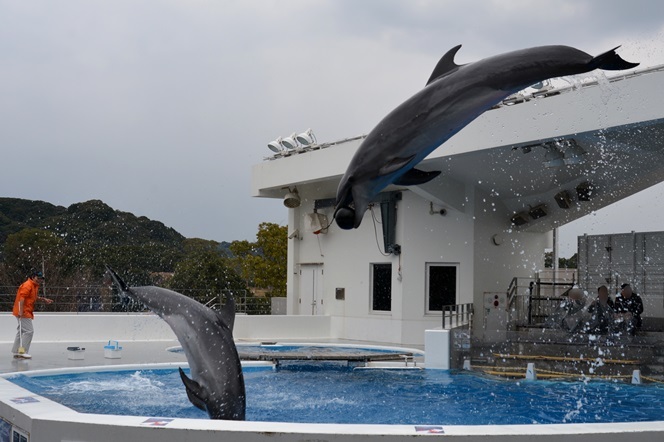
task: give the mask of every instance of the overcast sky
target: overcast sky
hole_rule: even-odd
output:
[[[377,0],[97,0],[0,0],[0,196],[48,201],[62,206],[97,198],[117,209],[159,220],[187,236],[221,240],[253,239],[260,221],[287,223],[287,211],[279,201],[250,197],[251,166],[270,154],[265,144],[275,138],[312,128],[321,142],[367,133],[385,114],[422,87],[441,55],[456,44],[464,45],[456,60],[462,64],[503,52],[543,44],[568,44],[595,55],[622,44],[621,56],[646,66],[664,63],[664,1],[511,0],[477,1]],[[663,230],[664,185],[659,186],[562,228],[562,257],[575,253],[576,234]]]

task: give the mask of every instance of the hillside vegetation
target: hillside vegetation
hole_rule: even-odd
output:
[[[208,296],[224,290],[246,290],[251,286],[265,287],[270,295],[285,296],[287,235],[285,227],[263,222],[259,227],[256,242],[243,241],[219,242],[196,238],[186,238],[175,230],[158,221],[113,209],[102,201],[96,200],[73,204],[67,208],[40,201],[34,201],[12,198],[0,198],[0,287],[18,286],[31,271],[44,269],[49,287],[63,287],[104,286],[105,264],[112,266],[132,285],[160,284],[167,287],[171,282],[187,286],[171,288],[186,288],[189,295],[202,291]]]

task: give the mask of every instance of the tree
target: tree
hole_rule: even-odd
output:
[[[169,288],[192,298],[204,304],[213,298],[227,291],[231,291],[236,295],[241,295],[247,292],[247,287],[243,280],[231,267],[227,259],[220,256],[217,252],[209,250],[202,250],[187,257],[176,265],[174,274],[168,283]]]
[[[73,271],[70,258],[69,248],[63,239],[53,233],[46,230],[34,228],[26,228],[16,233],[10,234],[4,244],[4,269],[6,281],[16,285],[21,284],[31,272],[43,269],[48,278],[49,284],[58,284]]]
[[[577,263],[578,255],[575,253],[572,257],[568,258],[563,258],[559,257],[558,262],[558,269],[577,269]],[[545,252],[545,268],[553,268],[553,252]]]
[[[235,268],[248,284],[258,287],[268,289],[271,296],[286,296],[287,264],[287,226],[281,226],[277,224],[264,222],[259,225],[256,237],[256,242],[251,243],[247,241],[235,241],[231,244],[230,248],[234,255]]]

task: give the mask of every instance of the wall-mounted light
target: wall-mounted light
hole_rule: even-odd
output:
[[[272,141],[267,145],[269,149],[275,153],[279,153],[283,152],[285,148],[282,144],[282,138],[280,137],[273,141]]]
[[[296,187],[292,189],[291,191],[289,187],[289,191],[285,196],[283,202],[284,206],[288,208],[296,208],[300,206],[301,202],[301,200]]]
[[[308,130],[304,132],[299,134],[295,137],[296,141],[300,143],[303,146],[307,146],[318,143],[317,142],[313,132],[312,129],[308,129]]]
[[[297,148],[298,147],[298,143],[295,138],[296,138],[296,134],[292,133],[291,135],[282,139],[282,144],[285,148],[289,150],[293,150]]]

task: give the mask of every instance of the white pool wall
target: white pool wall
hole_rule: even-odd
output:
[[[34,321],[35,331],[33,342],[96,342],[108,340],[127,341],[168,341],[177,339],[167,323],[156,315],[150,313],[140,314],[77,314],[38,313]],[[335,339],[338,335],[333,330],[331,316],[264,316],[238,315],[235,320],[234,335],[235,340],[282,340],[286,339],[323,340]],[[12,342],[16,333],[17,321],[11,313],[2,313],[0,317],[0,342]]]

